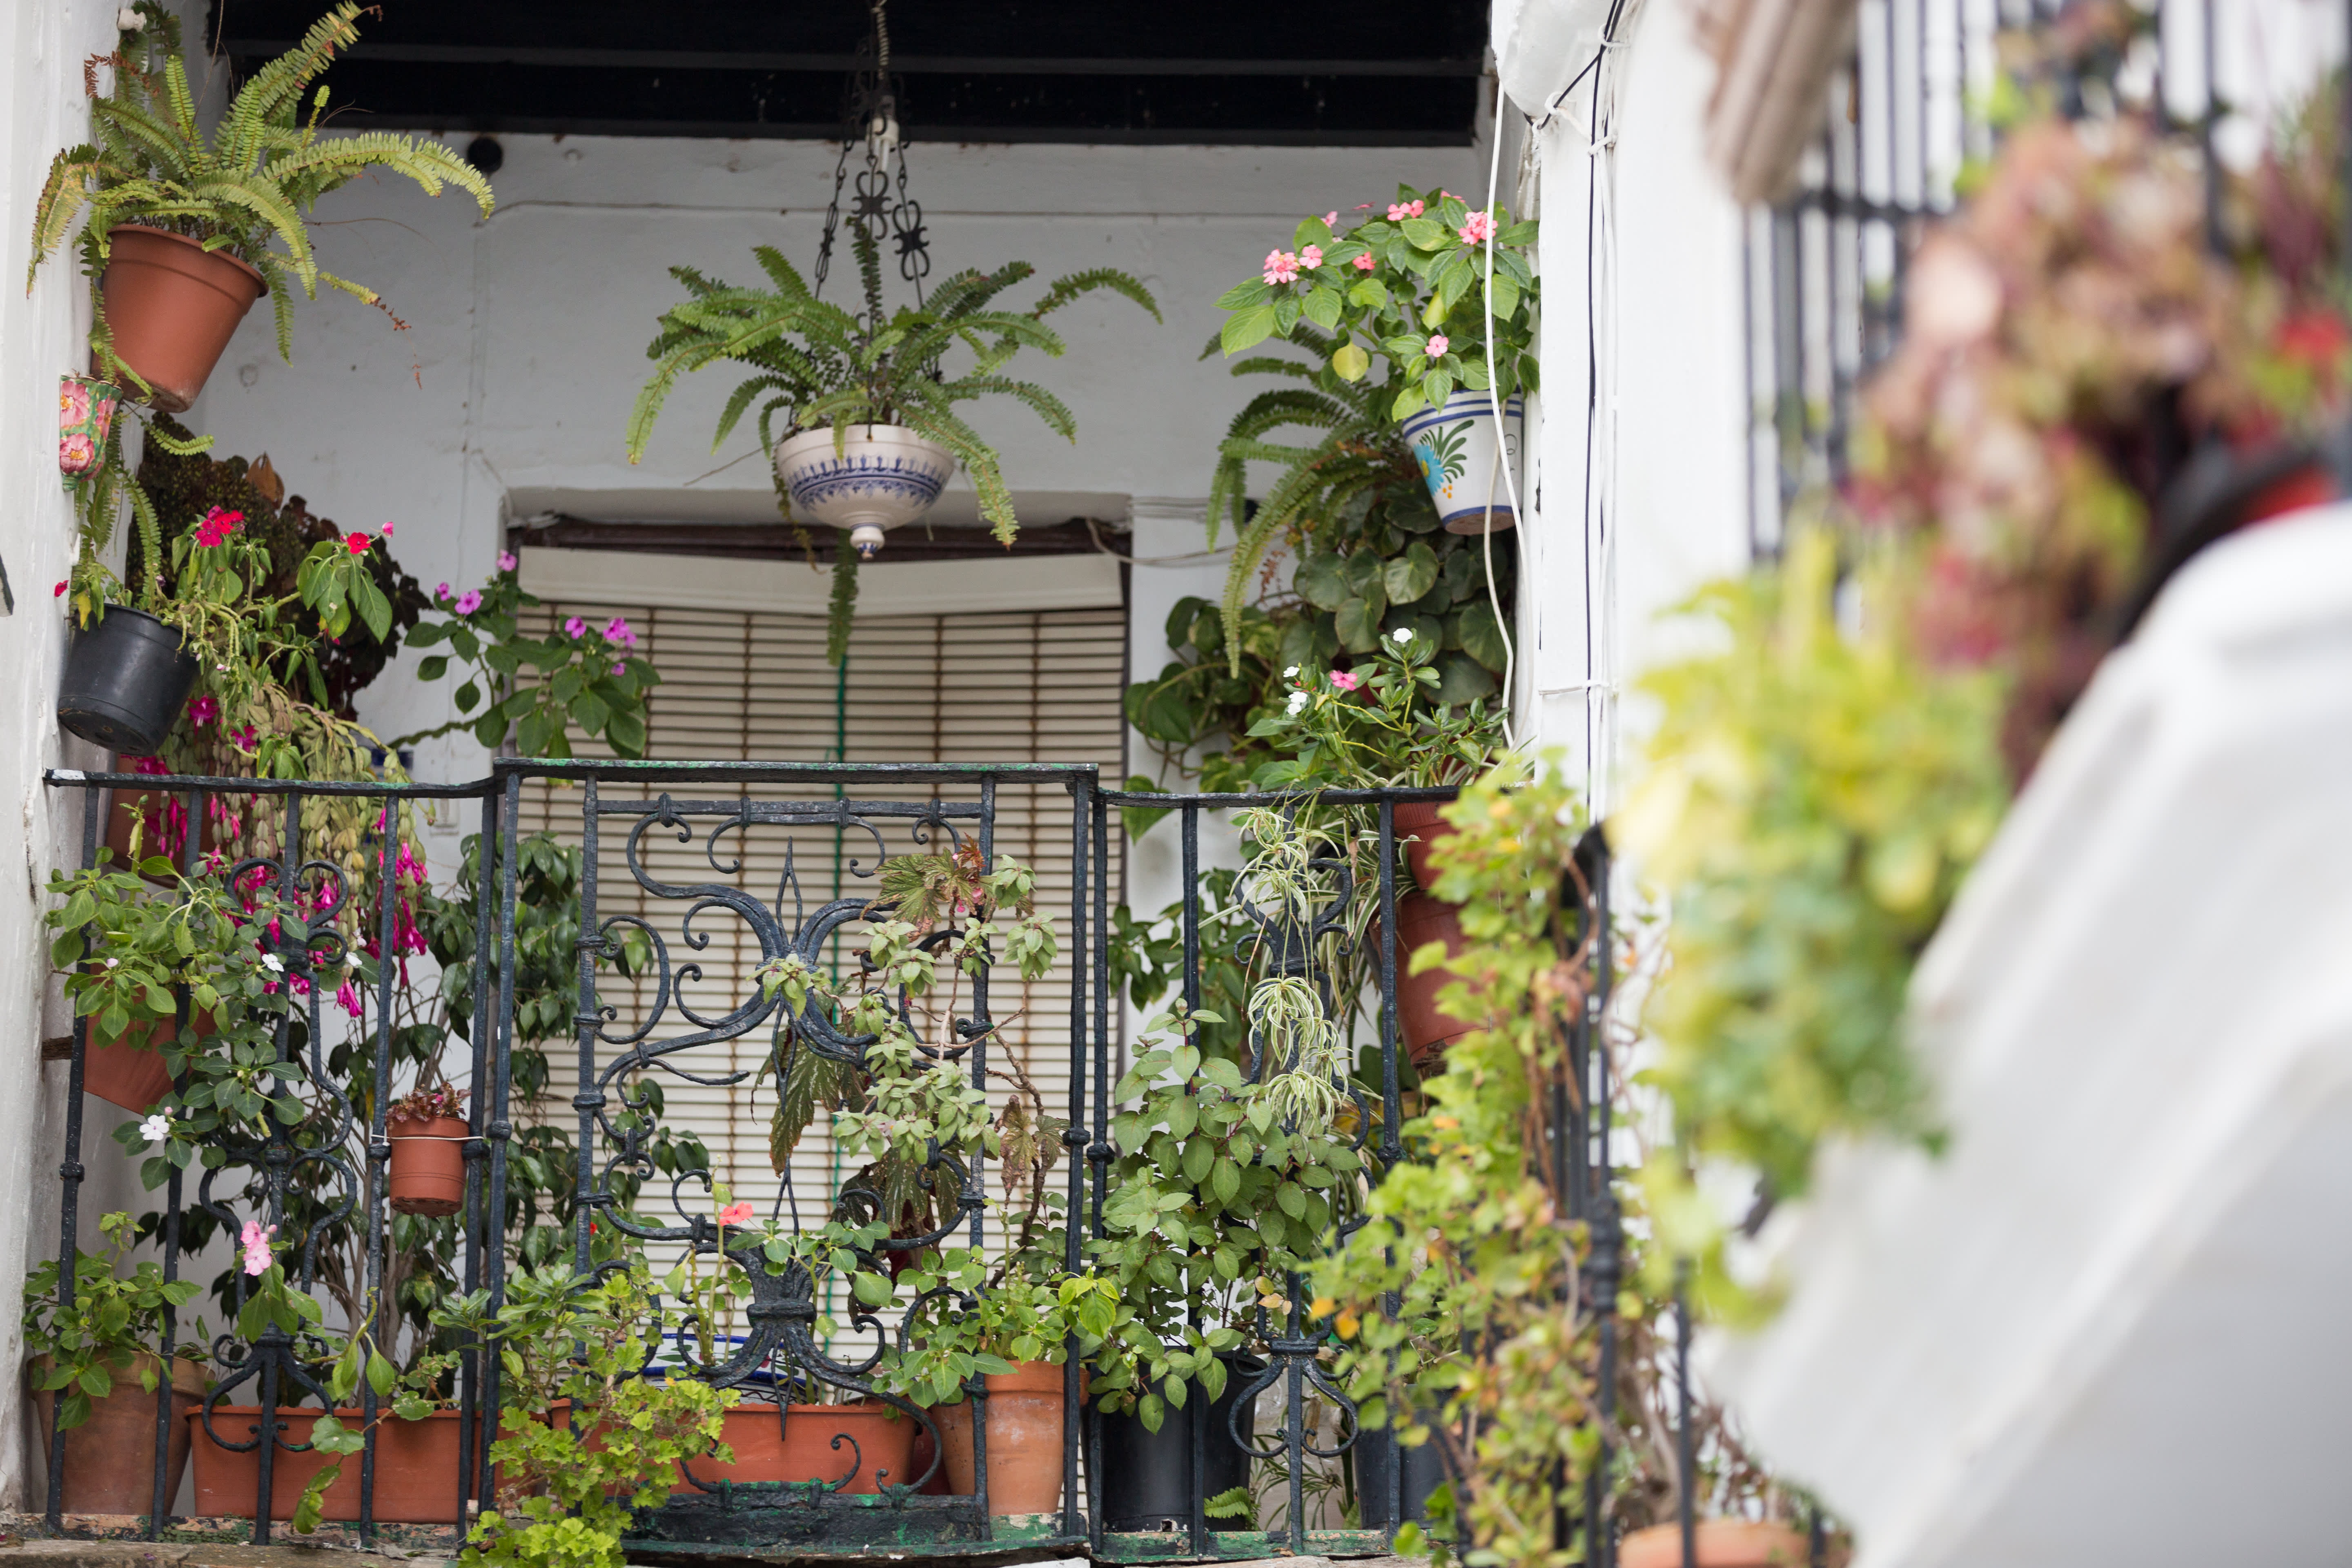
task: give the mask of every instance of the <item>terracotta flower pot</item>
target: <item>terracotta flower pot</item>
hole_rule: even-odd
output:
[[[152,1511],[157,1429],[155,1395],[140,1386],[141,1370],[156,1366],[159,1357],[142,1351],[127,1369],[109,1369],[115,1389],[107,1396],[93,1399],[89,1421],[63,1434],[64,1459],[62,1509],[68,1513],[144,1515]],[[172,1416],[165,1456],[166,1508],[176,1497],[189,1458],[189,1434],[184,1416],[200,1403],[206,1384],[203,1370],[195,1363],[175,1357],[171,1373]],[[43,1453],[43,1468],[35,1482],[37,1496],[45,1476],[54,1391],[36,1390],[33,1395]],[[28,1371],[47,1370],[51,1359],[43,1355],[28,1363]]]
[[[257,269],[225,251],[206,252],[197,241],[172,232],[138,226],[120,226],[110,231],[110,259],[101,281],[107,323],[117,356],[152,388],[145,400],[163,412],[182,413],[193,404],[247,310],[268,288]]]
[[[1424,890],[1433,887],[1437,874],[1430,858],[1436,843],[1457,831],[1440,816],[1445,802],[1399,803],[1392,809],[1394,837],[1400,841],[1415,882]]]
[[[1694,1568],[1801,1568],[1810,1559],[1805,1537],[1784,1524],[1770,1521],[1719,1519],[1698,1521],[1696,1527]],[[1683,1568],[1681,1529],[1675,1522],[1633,1531],[1621,1542],[1617,1556],[1620,1568]]]
[[[93,1037],[85,1048],[83,1090],[127,1110],[144,1115],[173,1089],[173,1081],[164,1056],[177,1027],[172,1020],[161,1019],[143,1026],[132,1026],[121,1041],[101,1046]],[[213,1016],[192,1008],[191,1024],[200,1037],[217,1032]]]
[[[1456,977],[1442,966],[1411,973],[1411,957],[1416,950],[1433,941],[1444,942],[1448,957],[1458,955],[1467,945],[1456,908],[1418,889],[1397,900],[1396,997],[1401,1040],[1418,1071],[1425,1077],[1439,1069],[1450,1046],[1475,1027],[1446,1014],[1436,1001],[1440,992]]]
[[[987,1375],[988,1505],[992,1515],[1051,1514],[1060,1510],[1064,1470],[1065,1425],[1065,1370],[1058,1363],[1020,1363],[1013,1373]],[[940,1427],[950,1493],[959,1496],[974,1496],[976,1480],[971,1407],[969,1401],[931,1411]]]
[[[409,1523],[456,1522],[458,1513],[460,1413],[448,1409],[411,1423],[389,1416],[378,1425],[373,1515],[378,1521]],[[259,1428],[259,1406],[218,1406],[213,1410],[210,1434],[204,1427],[201,1409],[187,1416],[194,1435],[195,1513],[200,1516],[253,1519],[259,1484],[259,1447],[240,1453],[219,1446],[211,1434],[231,1442],[249,1441]],[[270,1518],[289,1519],[306,1486],[330,1458],[312,1451],[290,1452],[280,1447],[272,1460]],[[352,1522],[360,1517],[362,1455],[347,1458],[321,1500],[323,1520]],[[305,1443],[320,1411],[280,1409],[277,1414],[283,1443]],[[359,1410],[338,1410],[338,1418],[355,1430],[363,1419]]]
[[[774,1405],[745,1405],[724,1413],[724,1440],[737,1456],[731,1466],[707,1459],[689,1462],[694,1477],[708,1487],[722,1478],[736,1482],[836,1482],[848,1474],[848,1483],[837,1489],[844,1495],[876,1495],[883,1486],[911,1482],[919,1473],[911,1465],[914,1439],[920,1425],[912,1417],[880,1400],[839,1405],[791,1404],[781,1424]]]
[[[463,1208],[466,1183],[464,1143],[472,1134],[464,1118],[441,1117],[425,1120],[394,1119],[387,1123],[387,1138],[390,1143],[390,1203],[395,1212],[442,1217],[458,1213]]]

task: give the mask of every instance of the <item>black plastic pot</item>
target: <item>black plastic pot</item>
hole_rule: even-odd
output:
[[[114,605],[96,624],[76,633],[67,658],[58,711],[59,724],[68,731],[115,752],[135,755],[153,755],[176,721],[198,671],[197,659],[182,649],[180,635],[143,611]]]
[[[1224,1392],[1213,1403],[1196,1391],[1182,1411],[1169,1411],[1158,1433],[1150,1432],[1132,1415],[1098,1414],[1102,1461],[1101,1495],[1106,1530],[1114,1532],[1165,1532],[1190,1530],[1195,1498],[1204,1500],[1248,1481],[1250,1455],[1235,1442],[1231,1416],[1243,1387],[1265,1367],[1256,1358],[1223,1357],[1229,1370]],[[1196,1478],[1192,1468],[1194,1422],[1204,1422],[1202,1473]],[[1238,1425],[1244,1436],[1254,1435],[1254,1408],[1244,1407]],[[1231,1521],[1212,1521],[1213,1528],[1231,1528]]]
[[[1361,1432],[1355,1446],[1357,1489],[1363,1528],[1386,1528],[1406,1522],[1426,1522],[1428,1499],[1447,1479],[1441,1450],[1435,1442],[1400,1448],[1392,1427]],[[1401,1455],[1402,1468],[1402,1516],[1397,1516],[1397,1503],[1391,1487]]]

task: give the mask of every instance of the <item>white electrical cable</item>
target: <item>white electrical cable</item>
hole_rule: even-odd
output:
[[[1516,527],[1523,520],[1511,466],[1507,460],[1507,427],[1504,406],[1496,380],[1491,291],[1494,274],[1495,216],[1505,96],[1496,79],[1485,244],[1486,268],[1482,294],[1484,343],[1496,441],[1494,468],[1502,471]],[[1514,712],[1515,646],[1506,624],[1493,574],[1491,552],[1493,474],[1490,470],[1482,530],[1482,549],[1490,607],[1506,649],[1502,711],[1505,749],[1518,750],[1526,738],[1517,733]]]

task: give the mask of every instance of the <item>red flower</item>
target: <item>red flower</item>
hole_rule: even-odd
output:
[[[68,584],[67,581],[61,580],[55,586],[53,590],[53,597],[61,597],[67,593]]]
[[[228,511],[216,506],[210,509],[197,525],[196,542],[204,548],[221,545],[244,520],[242,511]]]
[[[366,534],[362,532],[354,532],[348,535],[344,542],[347,548],[352,555],[358,556],[366,554],[373,541]]]
[[[2342,319],[2332,311],[2315,310],[2294,316],[2280,323],[2274,342],[2279,352],[2289,358],[2303,361],[2317,368],[2329,368],[2337,363],[2352,342],[2352,334]]]

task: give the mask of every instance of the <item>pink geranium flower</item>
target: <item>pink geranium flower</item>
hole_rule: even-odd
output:
[[[203,547],[215,547],[222,544],[245,519],[242,511],[229,511],[215,505],[199,522],[196,531],[196,542]]]
[[[1302,249],[1298,257],[1298,264],[1302,269],[1310,271],[1318,268],[1323,264],[1323,250],[1318,246],[1308,245]]]
[[[1360,689],[1363,683],[1360,678],[1348,671],[1335,669],[1330,672],[1330,679],[1333,686],[1340,690],[1352,692]]]
[[[1450,342],[1444,334],[1433,334],[1427,340],[1426,353],[1433,360],[1445,353],[1450,347]]]
[[[273,1225],[266,1229],[254,1221],[247,1220],[243,1226],[238,1246],[243,1249],[243,1268],[247,1276],[259,1276],[268,1268],[273,1259],[269,1241],[277,1227]]]
[[[1263,265],[1264,280],[1270,286],[1290,283],[1296,280],[1298,275],[1299,258],[1297,254],[1277,250],[1270,251]]]
[[[719,1219],[721,1226],[739,1226],[751,1224],[754,1216],[754,1205],[746,1200],[724,1206],[719,1212]]]
[[[1407,218],[1416,218],[1423,216],[1424,209],[1423,201],[1416,199],[1409,203],[1392,204],[1388,207],[1388,218],[1393,222],[1400,222]]]
[[[1373,269],[1376,264],[1372,256],[1368,252],[1358,256],[1354,258],[1353,265],[1358,270],[1369,272]]]
[[[1478,245],[1488,239],[1495,232],[1495,224],[1491,216],[1484,212],[1474,212],[1467,215],[1465,224],[1458,231],[1461,240],[1466,245]]]
[[[1339,216],[1338,211],[1335,209],[1324,215],[1327,226],[1336,226]]]
[[[481,605],[483,596],[479,591],[469,589],[456,599],[452,608],[460,616],[469,616]]]

